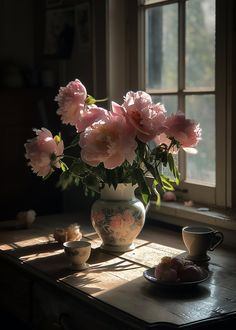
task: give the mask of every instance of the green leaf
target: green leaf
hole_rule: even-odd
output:
[[[167,156],[169,167],[171,172],[175,175],[175,163],[173,157],[174,156],[170,153],[169,152]]]
[[[160,194],[155,188],[154,190],[156,197],[156,206],[158,206],[159,207],[161,203],[161,199]]]
[[[153,183],[154,188],[155,187],[159,185],[159,183],[156,178],[155,180],[154,178]]]
[[[99,182],[96,176],[92,175],[87,175],[83,180],[83,184],[88,188],[93,191],[99,193],[100,191]]]
[[[145,204],[147,204],[149,202],[151,194],[150,191],[149,187],[145,179],[145,176],[143,172],[140,168],[136,168],[134,171],[135,176],[137,180],[137,182],[139,186],[142,198]]]
[[[163,164],[163,166],[165,166],[166,168],[168,161],[168,154],[166,151],[162,153],[161,160]]]
[[[150,199],[148,194],[142,193],[141,194],[142,198],[145,204],[146,205],[147,205]]]
[[[117,169],[117,175],[120,181],[121,179],[123,183],[125,181],[124,178],[124,170],[122,166],[119,166]]]
[[[142,161],[145,159],[146,146],[147,145],[139,140],[137,140],[138,144],[138,149],[137,147],[138,155]]]
[[[161,175],[161,179],[162,181],[163,187],[165,190],[174,191],[174,188],[172,184],[171,185],[171,180],[166,177],[163,175]]]
[[[79,176],[83,176],[85,172],[86,168],[86,165],[80,160],[76,161],[74,161],[71,166],[70,169],[71,172]]]
[[[156,188],[158,185],[158,181],[154,179],[152,184],[152,188],[156,196],[156,206],[160,206],[161,201],[160,194]]]
[[[156,172],[156,168],[154,167],[150,164],[144,159],[143,161],[145,165],[145,166],[150,173],[151,173],[154,178],[158,177],[157,176]]]
[[[177,166],[176,167],[175,162],[172,154],[170,153],[168,153],[168,162],[170,170],[173,174],[176,180],[175,181],[178,186],[180,182],[180,176]]]
[[[73,182],[73,177],[69,170],[66,171],[61,173],[59,180],[57,184],[57,187],[59,187],[63,190],[67,189]]]
[[[67,165],[62,161],[60,161],[60,167],[64,173],[66,171],[69,169]]]
[[[176,184],[179,185],[180,181],[180,174],[177,167],[175,166],[174,170],[175,172]]]
[[[176,180],[175,181],[178,186],[180,183],[180,174],[177,168],[175,166],[175,176]]]

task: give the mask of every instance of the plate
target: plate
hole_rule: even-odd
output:
[[[205,281],[209,278],[209,273],[207,270],[203,269],[202,268],[203,274],[203,278],[199,280],[195,281],[187,282],[167,282],[159,280],[154,276],[155,267],[145,270],[143,273],[144,278],[151,282],[152,283],[164,288],[177,288],[182,287],[180,288],[194,286]]]

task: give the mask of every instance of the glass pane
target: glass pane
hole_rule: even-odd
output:
[[[186,2],[186,58],[185,56],[186,64],[186,88],[196,87],[198,88],[203,87],[214,88],[215,82],[215,0],[190,0]]]
[[[177,70],[178,48],[178,8],[177,4],[172,4],[170,5],[153,7],[146,10],[146,25],[145,46],[146,54],[145,52],[146,66],[145,70],[146,74],[146,89],[177,89]]]
[[[168,115],[171,113],[175,113],[178,109],[177,108],[177,96],[175,95],[165,95],[161,96],[152,96],[152,99],[154,103],[158,103],[159,102],[163,104],[164,104],[166,110]]]
[[[197,146],[198,154],[194,155],[187,154],[187,170],[186,177],[187,181],[193,181],[198,182],[204,185],[211,185],[215,186],[215,146],[215,99],[214,95],[194,95],[190,96],[186,96],[186,118],[191,118],[199,122],[202,129],[202,139]]]

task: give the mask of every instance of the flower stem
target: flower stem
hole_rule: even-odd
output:
[[[64,154],[60,156],[57,157],[61,157],[68,158],[75,160],[78,160],[78,158],[70,155],[66,155]]]
[[[96,102],[101,102],[108,101],[108,98],[103,98],[105,99],[96,99]]]
[[[73,144],[72,144],[68,146],[64,147],[64,150],[67,150],[76,146],[77,146],[77,143]]]

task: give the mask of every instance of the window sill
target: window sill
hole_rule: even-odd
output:
[[[147,216],[152,219],[161,221],[162,222],[175,225],[182,227],[188,225],[192,225],[196,224],[201,225],[211,226],[217,230],[223,231],[225,237],[224,244],[227,245],[236,247],[235,235],[236,227],[236,214],[231,210],[220,210],[212,208],[202,208],[202,206],[187,207],[180,203],[176,202],[162,202],[160,207],[156,208],[155,202],[151,202],[148,211]]]
[[[184,206],[183,204],[176,202],[162,202],[160,207],[156,208],[155,202],[151,202],[148,212],[149,217],[159,218],[161,216],[168,216],[176,218],[176,224],[180,224],[178,219],[183,219],[206,224],[209,225],[213,225],[230,230],[236,230],[236,215],[231,211],[218,210],[211,208],[203,208],[199,206],[191,207]]]

